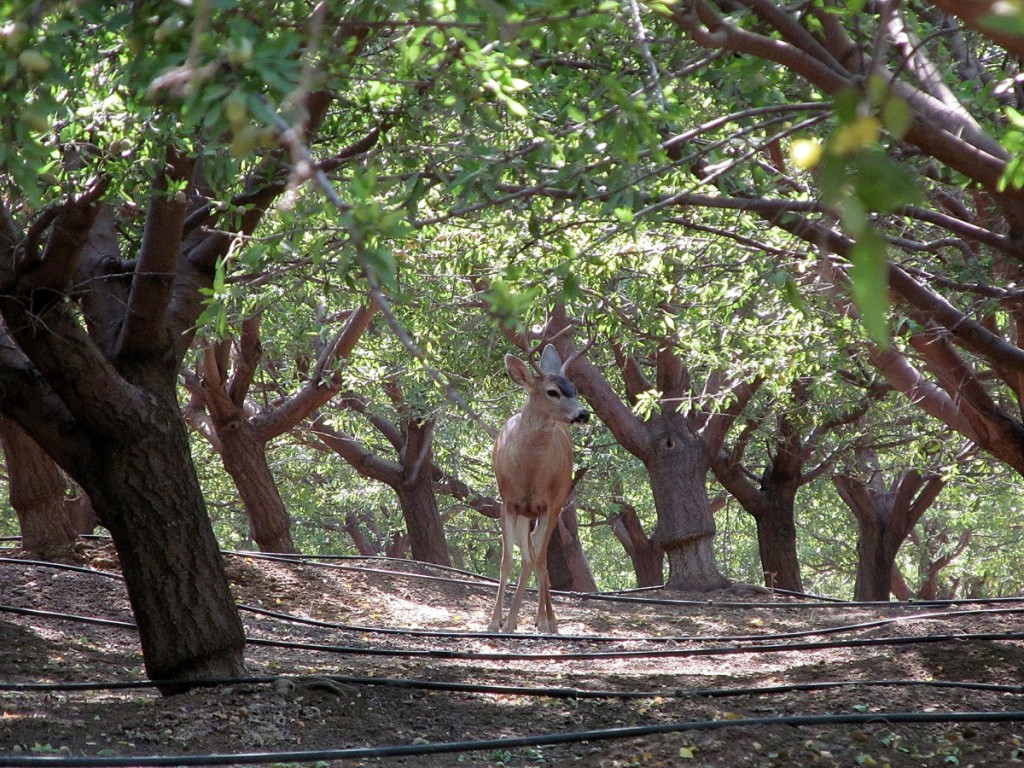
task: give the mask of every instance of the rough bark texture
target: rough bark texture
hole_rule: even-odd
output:
[[[797,553],[797,532],[794,508],[795,489],[786,487],[785,491],[770,492],[766,503],[756,514],[758,547],[766,587],[799,592],[803,591],[799,559]]]
[[[223,465],[235,484],[249,520],[253,539],[262,552],[289,553],[298,552],[291,538],[291,522],[267,460],[265,443],[257,440],[250,425],[242,417],[217,425]]]
[[[619,500],[620,511],[611,520],[612,530],[631,559],[636,577],[638,588],[662,586],[664,582],[664,553],[655,536],[648,536],[644,530],[634,507]]]
[[[291,536],[291,521],[266,457],[266,445],[272,439],[294,428],[338,393],[342,377],[330,367],[339,359],[349,356],[374,316],[376,305],[371,303],[348,313],[346,325],[328,342],[320,338],[316,362],[300,388],[287,396],[275,391],[276,405],[257,409],[249,399],[254,377],[262,360],[259,314],[243,320],[237,340],[206,345],[198,374],[186,372],[185,379],[191,391],[191,401],[185,412],[189,423],[209,440],[213,448],[220,454],[226,470],[234,481],[249,520],[253,539],[264,552],[293,553],[297,551]]]
[[[876,469],[867,480],[847,474],[834,476],[834,482],[840,495],[856,518],[858,526],[858,562],[854,599],[864,601],[889,601],[892,590],[892,577],[898,550],[916,523],[934,501],[944,485],[944,481],[936,476],[925,477],[915,470],[904,471],[894,481],[890,489],[883,486],[880,472]]]
[[[590,592],[597,591],[597,586],[581,544],[578,532],[578,520],[575,508],[571,503],[563,509],[557,526],[549,544],[547,563],[552,589],[566,591]]]
[[[412,483],[401,483],[395,488],[405,521],[412,558],[416,560],[443,565],[451,565],[450,557],[443,525],[429,473],[424,472]]]
[[[728,410],[717,412],[695,410],[679,413],[677,404],[690,394],[691,380],[685,364],[667,340],[653,355],[657,382],[647,382],[637,358],[617,349],[617,362],[625,384],[627,402],[614,391],[602,372],[583,357],[576,359],[568,368],[568,374],[597,416],[609,427],[619,444],[643,462],[649,476],[658,519],[656,541],[668,556],[669,576],[666,584],[675,588],[702,591],[718,589],[729,583],[716,566],[713,547],[715,524],[705,485],[712,455],[720,449],[729,425],[759,386],[758,382],[709,382],[709,390],[728,389],[736,395]],[[544,333],[549,337],[560,336],[557,346],[563,359],[570,360],[576,350],[566,333],[570,322],[561,306],[552,314]],[[635,416],[628,405],[644,392],[654,388],[663,394],[660,409],[645,421]]]
[[[379,430],[397,450],[399,461],[386,459],[353,437],[328,425],[322,416],[314,420],[313,433],[330,449],[336,453],[361,475],[386,484],[392,488],[398,497],[406,523],[408,539],[415,559],[446,565],[451,563],[442,521],[439,513],[434,487],[434,468],[431,460],[432,424],[414,418],[400,427],[384,418],[370,413],[367,404],[358,398],[349,397],[342,400],[343,405],[355,412],[364,414],[373,426]]]
[[[189,451],[186,429],[176,399],[176,379],[203,306],[203,289],[212,288],[217,262],[227,254],[233,237],[221,227],[220,210],[199,192],[207,187],[200,162],[170,147],[162,158],[154,158],[154,179],[149,196],[141,242],[131,261],[121,259],[117,208],[100,204],[111,180],[102,175],[30,223],[16,223],[5,196],[0,201],[0,411],[12,418],[86,491],[98,516],[110,531],[120,559],[138,627],[148,675],[157,680],[234,676],[244,673],[244,631],[227,582]],[[266,209],[285,188],[287,174],[277,173],[270,155],[251,178],[239,180],[243,191],[230,207],[246,204],[239,232],[250,235]],[[327,93],[313,93],[306,99],[313,126],[319,124],[332,98]],[[163,692],[186,690],[190,682],[161,684]]]
[[[656,537],[669,562],[669,576],[665,586],[682,590],[705,591],[726,587],[730,582],[718,570],[715,561],[713,543],[716,528],[706,488],[706,480],[710,463],[707,447],[703,441],[684,428],[681,416],[656,417],[648,424],[653,433],[645,464],[649,475],[658,518]]]
[[[166,402],[148,418],[145,430],[124,443],[99,449],[96,456],[103,470],[84,484],[94,504],[103,510],[103,520],[115,541],[140,635],[148,675],[155,680],[181,680],[244,674],[240,652],[245,640],[187,447],[187,435],[175,402]],[[165,693],[179,692],[184,687],[170,683],[160,686]]]
[[[67,483],[62,472],[49,456],[12,420],[0,417],[0,438],[5,458],[10,502],[18,518],[23,550],[45,558],[59,556],[68,552],[77,536],[77,532],[69,517],[65,503]]]

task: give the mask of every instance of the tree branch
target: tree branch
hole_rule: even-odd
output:
[[[193,173],[194,160],[176,150],[168,148],[166,166],[158,173],[151,194],[141,249],[120,335],[115,348],[115,355],[120,358],[144,355],[160,354],[172,343],[167,330],[167,310],[172,297],[172,290],[181,252],[181,241],[187,208],[185,191],[176,187],[189,183]]]

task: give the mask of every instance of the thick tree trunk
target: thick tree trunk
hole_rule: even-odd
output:
[[[446,566],[451,565],[446,539],[433,488],[433,483],[429,472],[420,472],[415,482],[398,484],[395,488],[405,521],[413,559]]]
[[[858,525],[858,560],[854,599],[861,601],[889,601],[892,590],[892,575],[895,569],[895,560],[900,547],[916,523],[935,500],[945,483],[940,476],[923,477],[917,470],[905,471],[893,483],[890,490],[882,486],[880,472],[875,468],[868,482],[846,475],[839,475],[834,478],[836,488],[853,513]]]
[[[663,428],[653,442],[646,464],[658,517],[656,536],[669,561],[669,576],[666,586],[687,591],[707,591],[727,587],[729,582],[718,570],[715,560],[713,542],[716,528],[706,489],[706,477],[711,464],[703,441],[673,423],[679,418],[659,417]]]
[[[136,434],[97,447],[97,470],[81,480],[103,522],[110,531],[120,559],[129,597],[138,625],[148,677],[156,681],[230,677],[244,674],[244,632],[228,584],[189,451],[186,431],[176,403],[150,399],[153,409]],[[179,692],[193,686],[169,683],[158,686],[164,694]]]
[[[72,527],[76,534],[83,535],[92,534],[97,526],[102,525],[92,505],[91,501],[85,493],[81,493],[73,497],[65,499],[65,509]]]
[[[794,506],[795,490],[787,487],[778,487],[773,490],[765,490],[764,501],[755,517],[760,558],[766,587],[803,592],[797,548],[797,536]]]
[[[22,550],[48,558],[66,554],[77,536],[65,506],[66,479],[57,465],[15,421],[0,417],[0,440],[6,461],[10,502],[18,518],[22,539]]]
[[[552,536],[548,548],[548,570],[552,589],[567,591],[588,592],[597,591],[597,586],[578,535],[578,521],[575,508],[569,504],[561,513],[558,526]]]
[[[297,552],[290,533],[291,521],[277,487],[267,461],[265,445],[254,438],[252,427],[240,414],[227,425],[215,423],[221,446],[221,456],[226,471],[232,477],[249,519],[253,538],[260,550],[266,552],[293,554]]]
[[[856,601],[889,601],[892,592],[891,580],[898,548],[888,546],[884,522],[880,516],[871,516],[868,520],[858,516],[859,527],[857,548],[858,558],[854,596]]]

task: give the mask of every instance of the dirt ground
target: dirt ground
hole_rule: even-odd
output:
[[[88,756],[138,766],[145,756],[170,756],[163,764],[460,766],[1007,766],[1024,762],[1024,634],[1020,634],[1024,600],[966,605],[836,606],[741,589],[699,596],[654,590],[616,599],[561,595],[556,601],[561,636],[533,637],[533,602],[527,602],[518,636],[485,636],[494,586],[468,575],[404,561],[337,560],[326,566],[226,555],[226,564],[248,634],[247,664],[254,680],[163,698],[149,687],[68,687],[72,683],[122,683],[144,679],[135,631],[38,613],[47,612],[131,622],[131,614],[109,545],[82,544],[76,561],[98,572],[66,570],[24,562],[14,550],[0,550],[0,764],[64,765]],[[381,756],[372,750],[393,747],[427,753]],[[295,617],[337,625],[296,622]]]

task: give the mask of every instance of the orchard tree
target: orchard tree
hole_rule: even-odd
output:
[[[355,62],[393,74],[388,62],[409,40],[384,37],[373,61],[358,57],[375,27],[294,7],[295,18],[279,7],[158,4],[144,6],[90,2],[71,5],[9,4],[5,6],[0,98],[0,311],[4,320],[0,343],[0,406],[87,494],[117,546],[150,677],[166,682],[243,673],[243,629],[232,600],[192,461],[176,390],[178,372],[199,324],[219,324],[225,286],[240,275],[268,274],[276,252],[243,247],[261,226],[278,228],[280,242],[307,243],[288,205],[266,214],[279,199],[296,200],[303,180],[344,167],[379,141],[383,121],[368,102],[391,96],[366,87],[365,72],[355,73],[357,107],[329,112],[335,96],[349,86]],[[358,257],[341,260],[388,274],[387,250],[374,242],[375,233],[394,226],[357,179],[349,206],[321,206],[337,223],[335,243],[356,241]],[[331,140],[320,143],[316,162],[298,151],[329,116]],[[311,59],[331,63],[318,80],[336,78],[332,92],[313,90]],[[190,684],[165,682],[167,693]]]
[[[751,403],[730,443],[712,459],[712,468],[717,479],[755,520],[760,559],[766,587],[803,592],[797,541],[796,498],[798,490],[832,470],[842,450],[836,433],[855,424],[866,412],[872,401],[881,398],[888,388],[870,384],[867,393],[853,400],[844,408],[823,408],[818,401],[825,398],[841,404],[841,390],[826,384],[833,377],[824,369],[811,374],[807,369],[792,384],[789,395],[766,403]],[[762,455],[750,447],[760,441],[766,444]]]
[[[340,391],[343,379],[336,367],[339,359],[348,357],[373,318],[373,308],[365,306],[348,313],[345,325],[329,339],[317,338],[319,342],[312,351],[317,352],[312,368],[302,372],[300,386],[293,392],[281,392],[275,387],[259,396],[250,390],[262,364],[263,348],[260,337],[260,313],[244,318],[238,339],[207,343],[200,353],[196,373],[187,372],[184,378],[192,396],[185,417],[208,439],[219,454],[243,501],[255,541],[263,552],[296,553],[290,532],[291,522],[267,460],[267,442],[293,429]],[[281,361],[273,361],[277,374],[283,375]]]
[[[1019,400],[1024,355],[1018,331],[1022,306],[1015,286],[1020,280],[1024,210],[1019,151],[1021,146],[1020,93],[1004,52],[1020,47],[1019,10],[982,2],[967,9],[945,3],[867,3],[866,13],[848,13],[828,2],[799,13],[767,0],[746,0],[738,5],[696,0],[671,7],[668,15],[681,37],[713,52],[729,52],[717,76],[771,63],[769,96],[783,109],[794,97],[830,99],[835,120],[816,128],[805,126],[748,142],[752,150],[770,150],[773,138],[793,139],[793,165],[759,165],[759,155],[739,152],[716,175],[753,183],[743,193],[708,204],[746,209],[805,242],[822,256],[821,281],[837,286],[836,305],[843,311],[857,310],[872,338],[872,361],[891,384],[920,407],[1019,472],[1024,472],[1024,423],[1004,402]],[[887,318],[887,292],[896,313],[906,318],[893,340]],[[701,198],[680,192],[672,204],[693,204]],[[739,85],[732,93],[747,100],[751,91]],[[815,168],[813,181],[799,172],[799,168]],[[732,110],[739,122],[744,111]]]
[[[858,470],[837,473],[833,478],[837,491],[856,519],[858,527],[858,564],[853,599],[861,601],[889,601],[892,590],[892,581],[898,551],[914,527],[936,499],[947,482],[941,475],[921,472],[916,467],[895,472],[889,483],[876,454],[869,450],[860,450],[857,457]]]
[[[67,554],[78,533],[68,513],[67,498],[68,485],[65,475],[56,464],[17,423],[8,418],[0,417],[0,444],[4,453],[10,504],[18,517],[22,550],[43,557],[57,557]]]

